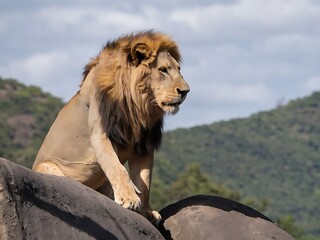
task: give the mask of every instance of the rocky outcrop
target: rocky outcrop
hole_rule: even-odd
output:
[[[0,240],[39,239],[79,240],[104,239],[164,239],[160,233],[147,219],[132,211],[123,208],[101,194],[75,181],[66,178],[39,174],[28,169],[11,162],[0,158]]]
[[[292,240],[293,238],[260,213],[244,205],[224,198],[209,196],[193,196],[166,207],[160,211],[164,221],[157,230],[147,219],[132,211],[125,209],[103,195],[77,182],[67,178],[39,174],[7,160],[0,158],[0,240],[39,239],[77,240],[98,239],[124,239],[128,240],[163,239],[188,240],[188,239],[205,240],[209,239],[216,240]]]
[[[293,240],[294,238],[280,228],[265,216],[249,207],[234,201],[220,197],[200,195],[187,198],[166,207],[160,211],[164,221],[163,227],[161,230],[166,239],[188,239],[205,240],[209,239],[218,240]]]

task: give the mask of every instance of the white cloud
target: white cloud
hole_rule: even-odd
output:
[[[46,23],[46,22],[54,29],[58,29],[62,28],[62,29],[69,25],[76,25],[81,24],[83,18],[87,15],[85,9],[81,9],[75,8],[71,9],[67,8],[51,7],[47,7],[49,8],[44,8],[39,10],[36,15],[42,22]]]
[[[151,23],[147,20],[143,14],[139,13],[134,14],[136,13],[115,10],[115,9],[104,8],[86,7],[78,6],[80,7],[55,7],[43,8],[37,13],[37,17],[45,23],[54,30],[59,32],[68,30],[68,29],[76,27],[78,31],[82,31],[83,36],[84,35],[93,33],[97,34],[106,31],[107,27],[120,28],[124,31],[130,31],[133,29],[143,29]]]
[[[0,33],[5,31],[7,28],[7,24],[8,26],[6,18],[4,16],[0,16]]]
[[[173,10],[168,17],[174,22],[188,25],[195,34],[190,36],[191,39],[204,38],[208,41],[213,40],[234,41],[238,41],[245,39],[250,41],[275,34],[280,34],[295,32],[296,30],[303,31],[318,31],[315,23],[317,19],[319,20],[320,7],[312,5],[309,1],[280,0],[242,0],[229,5],[215,4],[190,8],[182,8]]]
[[[318,76],[316,76],[312,77],[305,82],[304,87],[306,90],[314,92],[312,91],[320,91],[320,75]]]
[[[312,60],[319,57],[320,49],[320,43],[319,38],[311,35],[307,35],[302,33],[294,33],[292,34],[279,34],[271,36],[258,44],[254,45],[254,49],[258,52],[262,52],[268,57],[272,57],[276,56],[278,61],[281,60],[291,61],[294,60],[299,62],[302,61]],[[319,18],[319,24],[320,22],[320,16]],[[306,57],[309,59],[304,59]]]
[[[196,96],[198,102],[199,101],[213,104],[222,103],[228,104],[232,103],[237,104],[260,103],[268,101],[273,98],[271,93],[269,89],[265,86],[261,84],[236,84],[216,82],[212,82],[210,85],[206,84],[202,85],[196,85],[195,89],[191,89]]]
[[[68,55],[64,52],[58,51],[51,51],[53,52],[42,53],[38,53],[28,57],[24,59],[14,60],[8,63],[6,67],[0,69],[3,75],[10,76],[18,78],[17,79],[25,81],[29,84],[39,85],[43,85],[48,80],[57,75],[62,69],[66,69],[66,67],[69,63],[69,59]]]

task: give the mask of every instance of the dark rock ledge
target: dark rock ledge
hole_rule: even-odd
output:
[[[39,174],[5,159],[0,159],[0,240],[39,239],[77,240],[98,239],[131,239],[135,240],[152,239],[179,239],[184,240],[191,239],[200,240],[204,239],[223,240],[268,240],[289,240],[294,239],[260,213],[244,205],[224,198],[209,196],[193,196],[166,207],[160,211],[164,221],[158,229],[137,213],[123,208],[99,193],[75,181],[66,178]]]

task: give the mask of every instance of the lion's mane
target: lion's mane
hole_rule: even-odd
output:
[[[150,66],[155,59],[159,51],[167,51],[178,62],[182,61],[177,44],[164,34],[152,31],[147,31],[134,34],[126,35],[107,43],[99,54],[88,63],[84,68],[82,85],[91,70],[96,67],[95,83],[98,89],[97,98],[97,102],[100,103],[99,109],[103,127],[109,139],[121,149],[133,144],[136,152],[141,155],[146,155],[153,149],[158,149],[161,143],[163,120],[163,112],[151,101],[154,97],[148,86],[147,80],[152,70]],[[142,51],[135,54],[134,50],[137,45],[143,46]],[[138,70],[133,73],[134,66]]]

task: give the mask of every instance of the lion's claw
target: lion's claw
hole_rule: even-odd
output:
[[[140,210],[141,206],[141,202],[140,198],[136,195],[136,197],[131,197],[123,198],[125,197],[115,198],[115,202],[124,207],[125,208],[139,212],[138,211]]]

